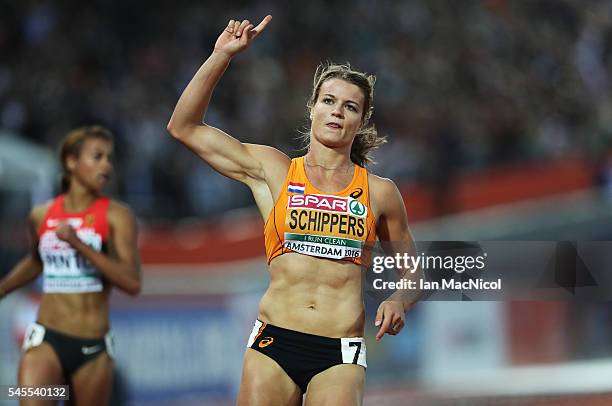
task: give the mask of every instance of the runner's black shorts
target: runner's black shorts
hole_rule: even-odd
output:
[[[366,346],[364,337],[336,338],[315,335],[287,329],[256,320],[248,342],[247,347],[257,351],[273,359],[288,375],[304,394],[311,379],[316,375],[335,365],[344,364],[356,364],[366,368]]]
[[[22,347],[22,351],[26,351],[31,348],[39,346],[43,342],[47,342],[52,348],[57,355],[61,365],[65,381],[68,385],[73,374],[82,366],[105,352],[112,357],[113,355],[113,335],[109,332],[103,337],[91,339],[85,339],[68,335],[52,329],[38,323],[31,323],[26,330]]]

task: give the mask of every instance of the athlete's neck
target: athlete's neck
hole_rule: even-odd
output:
[[[353,168],[353,164],[349,157],[343,154],[339,154],[332,150],[328,153],[318,152],[312,149],[304,156],[305,165],[311,168],[316,168],[327,171],[346,172]]]
[[[84,187],[77,182],[73,179],[68,190],[65,195],[64,200],[64,210],[67,212],[79,212],[84,210],[91,206],[91,205],[99,196],[90,190]]]

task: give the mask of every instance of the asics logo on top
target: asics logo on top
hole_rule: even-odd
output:
[[[358,188],[351,192],[349,196],[355,199],[359,198],[363,193],[363,189],[362,188]]]

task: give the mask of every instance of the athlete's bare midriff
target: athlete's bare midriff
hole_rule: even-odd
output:
[[[273,259],[270,265],[270,284],[260,303],[258,316],[261,320],[283,328],[329,337],[352,337],[363,336],[364,324],[364,308],[361,283],[361,267],[349,261],[331,260],[323,259],[295,253],[287,253]]]
[[[41,302],[37,321],[49,328],[56,330],[65,334],[72,335],[82,338],[98,338],[104,335],[109,329],[108,317],[109,313],[108,303],[109,291],[107,288],[105,291],[97,293],[61,294],[43,294]]]

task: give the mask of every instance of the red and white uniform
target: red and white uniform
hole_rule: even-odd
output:
[[[38,232],[39,238],[39,244],[38,248],[43,265],[43,293],[75,293],[98,292],[102,291],[104,287],[102,276],[87,259],[82,256],[68,243],[58,238],[55,232],[56,228],[63,222],[67,222],[74,228],[79,239],[83,242],[99,252],[106,250],[109,232],[107,213],[110,201],[109,197],[101,197],[95,200],[90,207],[80,212],[68,213],[64,211],[64,195],[59,195],[52,203]]]

